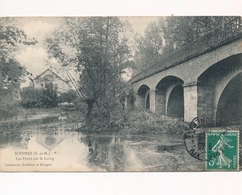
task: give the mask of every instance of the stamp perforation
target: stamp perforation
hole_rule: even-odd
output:
[[[240,169],[240,152],[241,148],[240,139],[240,130],[209,130],[211,131],[206,131],[205,134],[205,157],[207,160],[205,161],[205,170],[208,171],[214,171],[212,172],[216,171],[218,172],[231,171],[239,171]],[[236,137],[237,142],[236,153],[237,157],[236,161],[237,159],[237,165],[236,169],[223,168],[219,168],[209,169],[207,167],[208,160],[207,158],[208,150],[208,133],[212,133],[210,132],[215,133],[222,133],[220,134],[231,132],[236,132],[237,134],[237,139]]]

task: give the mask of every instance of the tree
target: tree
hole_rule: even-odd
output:
[[[15,53],[18,49],[18,44],[30,45],[34,45],[38,42],[34,39],[30,40],[24,32],[15,26],[13,20],[9,18],[1,18],[0,23],[0,76],[0,87],[13,92],[12,88],[19,89],[21,78],[25,71],[24,67],[23,67],[14,59]]]
[[[1,97],[8,96],[8,98],[17,98],[17,94],[20,87],[20,79],[23,74],[24,70],[24,69],[18,62],[13,59],[9,59],[8,61],[4,63],[0,63],[0,83],[1,81],[0,87],[0,91]]]
[[[146,28],[144,36],[139,35],[135,37],[136,45],[137,45],[136,50],[135,60],[137,69],[141,71],[148,68],[177,50],[178,50],[199,38],[203,36],[207,33],[222,25],[227,21],[231,20],[234,17],[222,16],[196,16],[190,17],[186,16],[178,17],[172,16],[170,17],[161,17],[156,21],[150,23]]]
[[[14,59],[15,53],[18,49],[19,44],[29,45],[33,45],[37,43],[37,41],[28,39],[25,33],[14,25],[14,21],[9,18],[1,18],[0,23],[0,98],[1,100],[0,105],[0,109],[4,109],[8,104],[12,104],[14,99],[15,100],[19,98],[20,84],[25,71],[25,69],[19,62]]]
[[[191,17],[185,16],[181,17],[177,17],[171,16],[173,17],[168,17],[167,16],[165,20],[159,20],[159,24],[160,23],[164,33],[164,38],[166,42],[166,47],[169,49],[166,49],[170,52],[166,54],[169,54],[174,51],[178,49],[179,49],[192,42],[199,38],[218,27],[222,25],[227,21],[232,19],[234,17],[224,16],[195,16]]]
[[[139,64],[138,69],[140,71],[147,69],[147,68],[161,60],[164,44],[163,31],[158,22],[156,21],[149,23],[149,24],[146,29],[145,32],[144,36],[137,34],[135,36],[136,47],[135,58],[136,63]]]
[[[63,18],[62,29],[57,29],[51,36],[46,39],[46,43],[50,56],[57,59],[62,68],[66,71],[72,82],[74,84],[79,96],[87,105],[87,118],[89,119],[93,107],[95,103],[99,108],[108,97],[108,101],[115,100],[119,95],[119,89],[122,84],[121,77],[123,70],[131,64],[130,57],[130,50],[128,46],[128,39],[125,35],[127,28],[124,23],[117,17],[86,17],[84,18]],[[78,83],[68,72],[68,67],[74,66],[79,75]]]

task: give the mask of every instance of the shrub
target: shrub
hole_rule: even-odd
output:
[[[10,103],[2,104],[0,108],[0,120],[7,120],[18,116],[19,108],[19,102],[17,101],[13,102],[15,103]]]
[[[61,94],[58,98],[58,102],[61,103],[67,102],[69,103],[73,103],[77,98],[77,94],[75,90],[70,90],[66,92]]]
[[[40,97],[39,100],[40,101],[42,106],[46,108],[53,108],[57,106],[58,105],[57,92],[57,87],[54,86],[53,83],[49,83],[41,92],[42,92]]]
[[[135,94],[133,89],[130,89],[127,96],[127,105],[129,110],[132,111],[134,109],[135,105],[134,106],[135,102]]]
[[[84,130],[91,132],[111,131],[117,131],[123,128],[124,116],[124,112],[122,108],[122,105],[115,101],[107,100],[102,102],[98,104],[100,105],[95,104],[90,115],[90,117],[85,120],[85,126]],[[83,110],[86,112],[86,109]]]
[[[145,110],[135,110],[129,113],[128,121],[129,127],[129,132],[133,134],[136,133],[152,133],[156,134],[161,133],[176,134],[180,134],[188,127],[188,123],[185,122],[181,119],[177,118],[173,118],[161,115],[156,114]]]
[[[21,104],[23,107],[28,108],[43,108],[41,107],[48,108],[52,108],[57,106],[58,105],[57,92],[57,87],[56,87],[51,83],[50,83],[43,89],[35,89],[31,87],[24,89],[20,94],[22,99]]]
[[[42,104],[40,100],[42,92],[42,91],[38,89],[34,89],[33,87],[27,87],[29,88],[25,88],[20,92],[21,98],[21,106],[25,108],[33,108],[40,107],[38,108],[42,107]]]

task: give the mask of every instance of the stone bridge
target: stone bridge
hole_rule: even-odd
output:
[[[139,108],[147,109],[158,114],[184,118],[185,121],[189,121],[198,116],[206,116],[214,125],[229,121],[239,121],[242,117],[242,39],[242,25],[241,18],[234,18],[226,22],[221,26],[181,49],[142,72],[133,77],[129,82],[136,95],[135,105]]]

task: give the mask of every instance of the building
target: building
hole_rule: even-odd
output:
[[[66,81],[59,76],[55,73],[49,69],[48,69],[39,75],[34,79],[35,87],[37,89],[45,88],[48,83],[53,83],[53,85],[57,87],[57,91],[60,93],[62,93],[66,92],[71,89],[72,89],[72,86],[68,83],[70,82]]]

